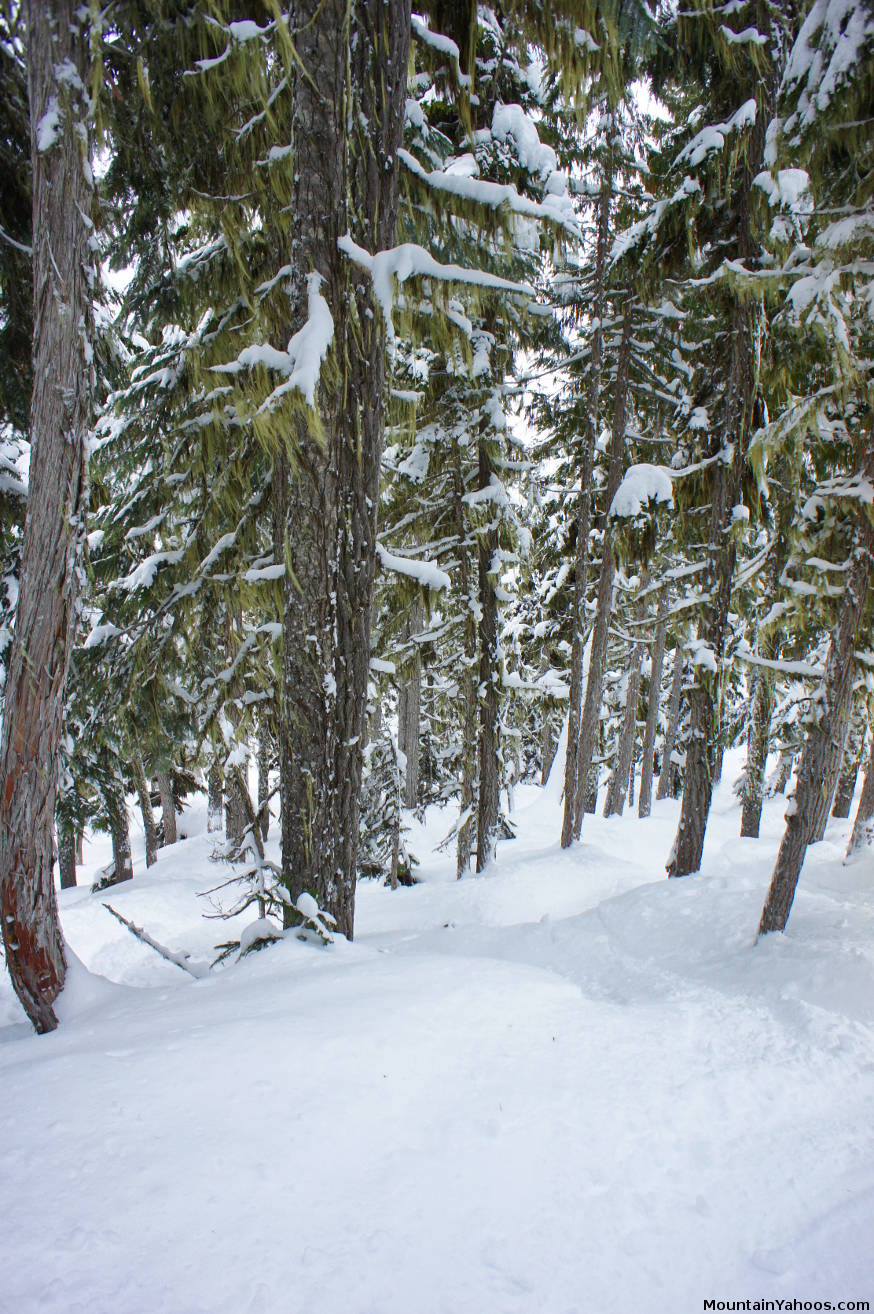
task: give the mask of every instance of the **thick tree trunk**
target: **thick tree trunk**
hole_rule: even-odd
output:
[[[89,124],[85,89],[90,35],[88,11],[69,0],[30,0],[26,7],[32,167],[34,328],[30,472],[15,630],[6,681],[0,762],[0,913],[8,969],[16,993],[37,1032],[52,1030],[57,1024],[52,1005],[64,984],[65,959],[54,888],[53,869],[58,750],[64,707],[64,689],[76,622],[87,497],[87,440],[93,397],[91,289],[94,275],[91,239],[92,180],[89,159]],[[59,78],[64,68],[76,75]]]
[[[158,836],[151,804],[150,790],[146,779],[142,759],[139,753],[135,752],[131,757],[131,768],[136,792],[143,820],[147,869],[157,861]]]
[[[808,839],[808,845],[817,843],[823,840],[836,789],[846,742],[852,701],[852,690],[848,689],[845,702],[840,706],[829,737],[823,774],[815,797]]]
[[[607,514],[605,518],[595,617],[590,644],[588,672],[578,741],[573,822],[573,837],[580,838],[584,814],[588,811],[586,800],[591,791],[592,762],[599,731],[609,627],[612,612],[615,569],[612,547],[613,528],[609,513],[613,498],[621,482],[625,461],[628,379],[630,362],[633,298],[629,295],[625,298],[622,336],[617,361],[607,485],[605,499]]]
[[[870,848],[874,839],[874,736],[872,736],[862,791],[852,832],[847,851],[848,860],[861,851]]]
[[[459,543],[459,579],[464,608],[463,640],[464,646],[460,676],[460,704],[462,719],[462,732],[460,774],[460,815],[456,843],[456,874],[459,879],[469,871],[476,827],[475,814],[475,794],[477,731],[477,688],[474,673],[476,667],[477,637],[476,617],[478,605],[473,589],[471,551],[466,538],[463,497],[464,493],[459,445],[457,439],[453,442],[453,499],[456,535]]]
[[[842,765],[838,779],[832,814],[837,819],[847,819],[849,816],[863,754],[866,728],[865,701],[860,697],[851,719],[850,728]]]
[[[76,865],[75,838],[72,826],[63,822],[59,819],[57,825],[58,861],[61,890],[76,887]]]
[[[479,649],[480,653],[476,871],[482,872],[494,859],[497,840],[500,800],[499,733],[499,692],[498,605],[493,574],[494,559],[498,549],[498,528],[489,528],[478,543],[479,609]],[[488,488],[491,480],[492,468],[484,443],[479,444],[479,488]]]
[[[84,832],[80,829],[76,835],[76,861],[77,865],[83,865],[84,861]]]
[[[347,233],[371,254],[394,245],[398,202],[398,151],[403,129],[410,22],[410,0],[297,0],[291,12],[296,54],[291,127],[296,173],[289,210],[291,237],[291,328],[298,331],[307,320],[309,295],[317,278],[333,319],[333,344],[322,371],[317,400],[319,419],[301,403],[296,420],[296,463],[293,475],[283,454],[275,460],[277,560],[286,560],[280,749],[283,880],[293,901],[308,889],[349,939],[353,933],[360,791],[370,649],[370,626],[384,413],[385,325],[368,279],[339,253],[337,241]]]
[[[809,839],[815,806],[823,784],[831,740],[851,697],[856,636],[867,591],[874,531],[866,515],[862,513],[856,532],[852,563],[836,626],[832,634],[821,693],[816,705],[816,719],[810,726],[804,747],[794,795],[787,810],[787,823],[760,923],[759,935],[785,929]],[[863,472],[869,479],[874,471],[873,451],[867,455]]]
[[[157,772],[157,780],[161,799],[163,830],[163,846],[171,845],[177,843],[177,831],[175,797],[172,782],[172,774],[168,769]]]
[[[642,752],[641,775],[638,805],[638,817],[643,818],[649,817],[651,813],[653,772],[655,745],[661,699],[661,687],[666,631],[666,602],[665,591],[661,590],[659,597],[658,615],[655,640],[651,660],[649,700]]]
[[[239,845],[244,837],[249,820],[250,811],[254,812],[247,787],[244,795],[241,783],[248,781],[248,760],[240,769],[231,771],[226,781],[225,796],[225,833],[227,842],[232,848]]]
[[[109,777],[104,785],[103,796],[104,805],[109,823],[112,842],[114,869],[112,880],[106,883],[115,885],[133,878],[129,820],[125,795],[121,780],[116,777]]]
[[[270,736],[266,729],[262,729],[259,737],[257,759],[258,819],[262,840],[265,843],[268,837],[270,821],[270,810],[269,806],[270,792],[269,775],[271,755],[270,750]]]
[[[668,711],[668,722],[662,752],[662,761],[656,797],[658,801],[676,796],[676,787],[677,771],[673,756],[676,749],[679,726],[684,666],[682,633],[679,633],[674,652],[672,677]]]
[[[582,453],[580,487],[577,512],[572,630],[572,644],[568,734],[565,770],[564,806],[560,847],[567,848],[573,840],[577,791],[582,694],[583,655],[585,644],[585,602],[591,517],[591,490],[595,451],[598,434],[601,370],[603,351],[603,335],[602,328],[607,251],[613,183],[612,164],[603,177],[599,201],[597,246],[595,258],[592,330],[586,419]]]

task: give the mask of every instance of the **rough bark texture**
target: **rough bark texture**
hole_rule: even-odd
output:
[[[319,420],[301,404],[297,413],[293,472],[289,453],[279,453],[274,466],[276,551],[287,562],[279,753],[283,878],[293,901],[307,889],[336,920],[341,935],[353,934],[360,790],[368,673],[378,490],[384,419],[385,326],[368,280],[339,253],[337,242],[347,232],[370,253],[393,246],[396,232],[399,164],[397,157],[403,127],[410,23],[409,0],[297,0],[290,10],[299,67],[294,76],[291,129],[296,175],[290,207],[291,329],[297,332],[308,318],[308,276],[317,273],[334,321],[333,349],[324,365],[317,398]]]
[[[142,760],[139,753],[133,753],[131,761],[131,765],[135,788],[143,820],[147,868],[156,863],[158,846],[158,835],[153,814],[149,787],[146,778]]]
[[[44,1032],[57,1026],[52,1005],[64,983],[65,961],[53,881],[53,859],[58,750],[64,706],[64,689],[75,627],[87,496],[87,434],[92,415],[90,214],[92,198],[85,105],[68,80],[60,87],[56,71],[68,64],[87,80],[88,14],[69,0],[31,0],[27,7],[28,72],[33,170],[33,251],[34,325],[30,479],[22,551],[18,608],[6,684],[0,767],[0,912],[8,970],[17,995],[36,1030]],[[53,96],[61,114],[54,144],[38,143],[38,126]]]
[[[744,782],[742,815],[740,837],[758,838],[764,793],[765,774],[774,702],[774,674],[763,666],[758,672],[748,733],[747,759]],[[771,657],[774,644],[759,640],[759,651],[762,656]]]
[[[636,714],[639,695],[641,666],[643,654],[643,644],[637,641],[632,649],[627,680],[625,709],[617,746],[616,761],[608,789],[603,816],[622,815],[628,791],[632,765],[636,726]]]
[[[244,837],[249,820],[249,811],[254,811],[248,791],[241,783],[248,780],[248,761],[243,767],[231,771],[226,781],[225,796],[225,833],[228,844],[232,846],[238,846]]]
[[[163,830],[163,846],[171,845],[177,843],[177,831],[175,798],[173,789],[171,772],[167,770],[157,772],[157,781],[161,799]]]
[[[72,827],[59,819],[57,826],[58,860],[61,890],[76,887],[76,864],[75,837]]]
[[[838,779],[832,814],[836,819],[847,819],[849,816],[863,753],[866,728],[865,702],[860,698],[852,716],[842,765]]]
[[[612,548],[613,526],[608,515],[605,519],[595,617],[591,638],[585,696],[578,738],[575,772],[575,794],[573,806],[573,837],[580,838],[584,813],[595,810],[586,806],[587,794],[591,792],[591,775],[592,763],[599,732],[609,625],[612,612],[615,565]],[[605,502],[608,512],[622,478],[625,461],[628,378],[631,354],[632,298],[627,295],[624,308],[622,337],[617,362],[608,474]],[[597,777],[594,790],[597,795]]]
[[[498,534],[496,526],[485,531],[478,544],[479,612],[479,649],[480,655],[476,870],[481,873],[494,859],[497,840],[500,800],[499,742],[498,734],[499,698],[498,605],[492,571],[498,547]],[[488,488],[492,477],[492,467],[484,443],[479,444],[479,488]]]
[[[850,699],[854,669],[854,654],[856,635],[867,590],[874,532],[870,521],[863,511],[856,531],[853,559],[836,626],[831,637],[824,678],[816,708],[816,719],[809,730],[802,753],[794,797],[788,810],[787,823],[760,923],[759,934],[785,929],[809,839],[815,806],[824,782],[831,742]],[[862,472],[869,479],[874,472],[874,454],[873,450],[868,455]]]
[[[662,752],[662,760],[656,797],[659,801],[676,795],[677,769],[673,757],[676,746],[679,727],[684,665],[682,636],[679,636],[674,652],[672,678],[669,698],[668,721]]]
[[[848,859],[870,846],[874,840],[874,737],[872,737],[861,796],[847,852]]]
[[[269,833],[270,817],[269,801],[270,795],[269,775],[271,755],[270,750],[270,737],[267,731],[262,729],[259,739],[257,761],[258,821],[261,833],[262,841],[266,842]]]
[[[648,706],[642,753],[641,774],[638,807],[638,814],[641,819],[651,815],[653,771],[655,745],[661,698],[661,685],[666,633],[665,594],[663,589],[660,595],[655,641],[651,658],[650,685]]]
[[[808,844],[820,843],[824,837],[829,815],[836,790],[846,743],[852,699],[852,692],[848,689],[845,703],[840,707],[829,736],[824,768],[822,778],[814,800]]]
[[[611,168],[604,177],[599,200],[598,231],[594,273],[593,318],[589,368],[589,381],[581,466],[580,491],[577,510],[573,610],[573,621],[568,736],[565,769],[564,806],[561,840],[561,848],[568,848],[573,839],[577,789],[582,693],[582,667],[585,642],[584,617],[591,515],[591,485],[598,428],[603,337],[602,327],[607,250],[613,181]]]

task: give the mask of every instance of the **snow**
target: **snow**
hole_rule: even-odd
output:
[[[535,120],[518,104],[499,104],[494,107],[491,134],[494,139],[501,142],[512,141],[517,157],[522,168],[530,173],[547,178],[557,170],[557,157],[553,148],[541,142]]]
[[[626,472],[610,506],[609,516],[620,518],[634,518],[647,508],[650,503],[673,505],[672,472],[665,467],[644,463],[630,466]]]
[[[32,1037],[7,986],[0,993],[4,1166],[4,1304],[18,1314],[155,1314],[628,1314],[686,1314],[710,1299],[847,1300],[868,1297],[874,1276],[870,1229],[874,1199],[874,898],[868,865],[841,865],[850,822],[834,822],[807,858],[788,933],[753,945],[758,917],[782,830],[786,798],[765,801],[761,840],[739,840],[739,809],[731,791],[744,755],[730,752],[716,790],[700,876],[668,882],[662,869],[679,817],[676,801],[655,802],[651,819],[585,817],[581,844],[559,849],[561,753],[548,788],[516,787],[517,840],[499,845],[498,863],[481,877],[455,881],[453,855],[433,852],[455,818],[450,809],[407,818],[423,884],[395,891],[367,882],[359,886],[356,943],[304,944],[292,936],[195,981],[134,939],[90,894],[84,881],[108,858],[108,839],[88,836],[83,884],[59,895],[72,966],[56,1034]],[[165,944],[207,959],[216,941],[241,937],[251,913],[230,924],[203,920],[197,893],[225,878],[229,868],[211,863],[203,802],[179,819],[187,836],[145,872],[141,836],[135,836],[135,879],[112,891],[113,906]]]
[[[377,540],[376,551],[383,568],[413,578],[424,586],[436,591],[447,589],[452,585],[449,575],[431,562],[397,555],[390,552]]]
[[[37,149],[40,154],[48,151],[57,143],[60,133],[60,110],[57,96],[52,96],[49,100],[47,107],[37,124]]]

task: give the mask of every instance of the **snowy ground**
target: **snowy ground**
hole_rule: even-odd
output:
[[[826,841],[810,852],[787,935],[752,944],[781,829],[783,799],[767,806],[761,841],[738,840],[739,814],[729,788],[740,761],[734,756],[715,800],[701,876],[668,883],[663,866],[676,826],[677,804],[658,804],[651,820],[586,818],[583,844],[562,854],[555,791],[526,788],[517,793],[518,840],[502,845],[494,872],[456,884],[447,858],[431,851],[452,820],[446,813],[413,830],[425,883],[411,890],[360,888],[356,943],[319,950],[289,940],[197,983],[137,943],[83,887],[60,896],[65,933],[78,959],[62,1002],[62,1027],[50,1037],[31,1037],[5,979],[0,990],[1,1145],[3,1314],[586,1314],[694,1314],[706,1299],[874,1300],[874,864],[840,865],[847,823],[832,823]],[[189,836],[145,874],[140,849],[134,882],[110,892],[113,904],[166,943],[204,955],[229,929],[204,919],[198,892],[222,877],[196,808],[184,822]],[[94,868],[108,859],[102,840],[85,853]]]

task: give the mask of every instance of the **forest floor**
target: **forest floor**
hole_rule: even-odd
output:
[[[497,865],[483,877],[454,882],[452,855],[433,852],[453,817],[435,810],[411,828],[422,884],[395,892],[366,883],[359,888],[356,943],[317,948],[290,939],[195,981],[136,942],[83,884],[109,856],[102,836],[87,844],[81,887],[60,896],[64,931],[75,956],[56,1034],[31,1036],[5,978],[0,985],[0,1127],[2,1199],[0,1311],[4,1314],[607,1314],[697,1314],[709,1299],[874,1300],[874,859],[842,866],[848,823],[831,822],[826,840],[810,851],[787,933],[753,946],[757,922],[782,828],[783,798],[767,803],[760,841],[739,840],[739,809],[730,790],[742,758],[731,754],[715,800],[700,876],[669,882],[664,873],[679,804],[657,804],[650,820],[586,818],[582,844],[561,852],[556,788],[521,787],[516,796],[517,839],[500,845]],[[135,880],[102,896],[164,943],[204,957],[232,928],[204,918],[198,892],[224,878],[199,805],[181,819],[186,837],[147,872],[135,838]]]

